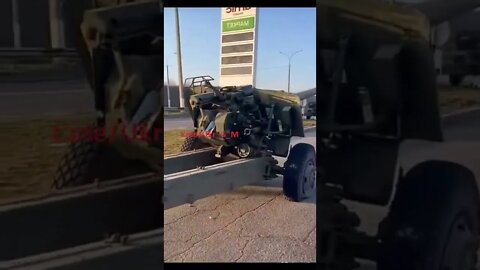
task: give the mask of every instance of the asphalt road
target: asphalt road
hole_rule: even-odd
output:
[[[164,211],[165,224],[164,231],[164,255],[167,262],[191,261],[204,262],[314,262],[316,257],[316,198],[312,197],[307,201],[300,203],[292,203],[283,198],[282,187],[282,182],[280,178],[252,186],[244,187],[232,193],[213,196],[200,200],[191,205],[183,205]],[[303,141],[315,145],[316,138],[315,129],[307,132],[305,138],[295,138],[293,144]],[[281,163],[285,160],[279,159]]]
[[[94,100],[92,92],[86,82],[81,80],[73,80],[75,81],[45,82],[40,83],[34,82],[12,83],[0,83],[0,105],[1,111],[0,120],[35,118],[69,114],[78,114],[94,112]]]
[[[172,117],[170,118],[164,118],[164,129],[168,131],[169,130],[177,129],[188,130],[192,129],[193,125],[191,118],[185,117]]]

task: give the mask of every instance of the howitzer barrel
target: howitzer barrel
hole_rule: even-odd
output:
[[[302,100],[310,97],[315,95],[316,93],[316,88],[311,88],[313,89],[310,89],[296,93],[297,96]]]

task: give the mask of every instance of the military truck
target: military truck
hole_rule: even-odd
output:
[[[352,269],[357,266],[355,257],[375,261],[380,270],[421,269],[475,269],[477,255],[479,226],[479,191],[474,174],[463,165],[439,160],[424,161],[405,172],[398,162],[399,146],[403,140],[414,139],[442,142],[443,138],[436,86],[436,73],[433,53],[436,45],[431,38],[433,27],[480,6],[480,1],[431,1],[415,5],[398,5],[381,1],[317,0],[319,64],[318,87],[317,135],[321,144],[317,145],[319,190],[317,245],[321,269]],[[370,236],[359,231],[360,217],[342,204],[342,198],[378,206],[389,206],[389,213],[378,226],[378,235]]]

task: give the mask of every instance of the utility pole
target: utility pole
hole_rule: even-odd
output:
[[[170,90],[169,75],[169,71],[168,66],[169,68],[168,61],[166,66],[167,78],[167,100],[169,109],[171,107]]]
[[[183,76],[182,72],[181,53],[180,32],[178,8],[175,8],[175,13],[176,37],[177,53],[178,77],[179,93],[180,103],[180,107],[182,110],[185,106],[184,107],[183,90]]]
[[[290,55],[288,55],[282,52],[279,53],[286,56],[287,56],[289,62],[288,69],[288,93],[290,93],[290,79],[291,71],[290,73],[291,69],[291,61],[292,57],[298,53],[303,51],[304,50],[300,50],[295,52]]]

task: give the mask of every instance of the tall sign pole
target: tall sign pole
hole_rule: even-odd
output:
[[[256,80],[256,52],[258,21],[258,9],[254,7],[225,7],[221,9],[221,34],[220,41],[221,45],[220,60],[220,77],[219,82],[220,86],[230,86],[251,85],[255,86]]]
[[[181,53],[180,32],[179,21],[178,8],[175,8],[175,13],[176,39],[177,51],[176,56],[177,54],[178,75],[179,96],[180,102],[180,108],[184,109],[183,88],[183,77],[182,70]]]

